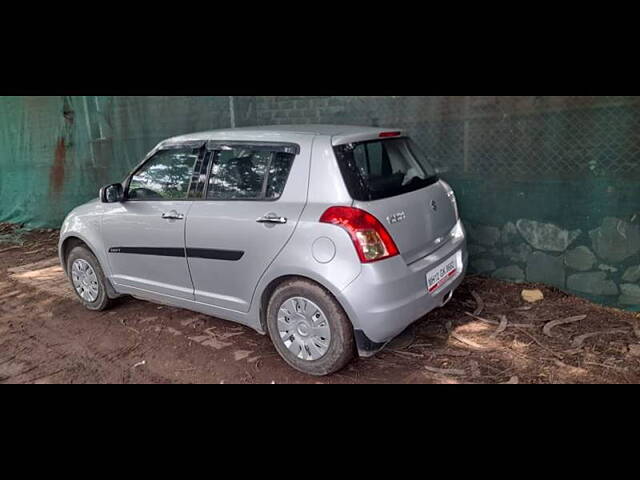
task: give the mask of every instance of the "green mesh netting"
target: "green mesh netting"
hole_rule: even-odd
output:
[[[5,97],[0,98],[0,220],[24,224],[30,227],[54,227],[59,225],[66,214],[74,207],[96,197],[98,189],[105,184],[120,181],[160,140],[179,134],[230,126],[228,97]]]
[[[33,227],[56,227],[73,207],[95,197],[101,185],[118,181],[161,139],[185,133],[228,127],[232,125],[327,123],[404,127],[437,165],[458,193],[462,215],[470,233],[471,271],[515,282],[541,282],[606,303],[640,311],[640,96],[523,96],[429,97],[387,96],[140,97],[88,97],[0,97],[0,219]]]

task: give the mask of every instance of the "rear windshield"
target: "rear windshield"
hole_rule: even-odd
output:
[[[434,168],[430,164],[414,142],[407,138],[380,140],[342,145],[333,147],[346,185],[352,198],[358,201],[369,201],[392,197],[424,188],[438,181]]]

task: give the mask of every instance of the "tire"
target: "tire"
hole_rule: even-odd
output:
[[[277,287],[270,298],[267,310],[267,327],[270,338],[281,357],[296,370],[314,376],[322,376],[334,373],[345,367],[353,359],[355,352],[355,345],[352,325],[344,311],[332,295],[319,285],[303,279],[288,280]]]
[[[84,306],[91,311],[101,311],[106,309],[112,304],[107,294],[106,281],[103,271],[97,259],[89,249],[83,246],[77,246],[72,249],[67,258],[67,273],[73,290]],[[77,261],[79,266],[89,265],[95,276],[89,276],[91,280],[87,283],[94,286],[97,291],[94,298],[94,292],[93,287],[89,288],[82,287],[85,292],[85,297],[80,293],[74,281],[74,266]]]

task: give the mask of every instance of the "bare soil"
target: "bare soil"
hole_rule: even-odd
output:
[[[369,360],[356,359],[344,370],[330,377],[316,378],[303,375],[291,369],[277,355],[268,338],[242,326],[184,310],[123,298],[109,311],[97,313],[86,311],[76,299],[56,259],[57,231],[20,231],[7,224],[0,224],[0,383],[374,383],[640,383],[640,315],[600,306],[544,286],[510,284],[487,278],[469,276],[447,306],[418,321],[383,351]],[[522,288],[539,288],[546,298],[531,305],[521,298]]]

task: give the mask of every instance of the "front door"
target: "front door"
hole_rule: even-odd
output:
[[[189,198],[189,192],[192,181],[194,168],[198,162],[199,150],[189,147],[160,150],[132,175],[123,203],[111,205],[103,217],[103,233],[114,284],[132,288],[140,291],[194,300],[194,290],[187,264],[184,239],[186,220],[193,203]]]
[[[189,213],[186,240],[189,267],[194,284],[196,301],[230,310],[248,312],[257,283],[270,264],[292,236],[305,204],[307,191],[310,149],[297,150],[289,146],[238,144],[213,150],[211,170],[202,200],[195,202]]]

